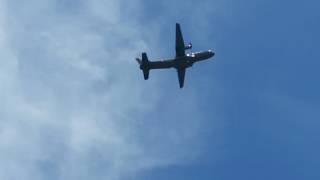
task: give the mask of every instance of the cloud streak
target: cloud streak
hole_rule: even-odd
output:
[[[161,100],[163,93],[159,92],[156,77],[146,85],[142,80],[141,75],[132,59],[142,49],[148,49],[149,43],[144,39],[143,32],[148,33],[139,23],[122,14],[123,7],[129,12],[139,10],[140,1],[133,1],[125,6],[123,1],[103,1],[99,0],[70,4],[66,1],[57,2],[52,0],[32,0],[25,3],[14,1],[0,1],[0,95],[1,99],[0,112],[0,179],[119,179],[129,176],[134,176],[143,170],[165,165],[181,163],[192,159],[197,150],[188,146],[198,147],[196,141],[201,128],[201,112],[197,107],[194,93],[186,103],[182,95],[171,100],[172,104],[160,109],[162,114],[156,113],[162,103],[171,103]],[[182,114],[182,117],[171,117],[173,113]]]

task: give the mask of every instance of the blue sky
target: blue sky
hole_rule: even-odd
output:
[[[320,4],[316,1],[255,1],[251,0],[239,1],[228,0],[198,1],[162,1],[156,2],[137,0],[128,2],[120,0],[65,1],[45,0],[31,0],[27,2],[3,0],[0,4],[0,118],[0,179],[105,179],[109,180],[128,179],[218,179],[222,180],[243,179],[319,179],[320,148],[319,137],[320,101],[318,80],[320,29],[318,8]],[[193,43],[194,51],[212,48],[217,53],[212,61],[202,62],[187,70],[185,88],[180,91],[175,70],[151,71],[149,80],[145,81],[134,59],[141,51],[146,51],[150,59],[170,57],[174,55],[174,25],[177,21],[181,23],[185,41]]]
[[[218,132],[215,128],[206,139],[207,145],[200,162],[187,165],[183,167],[172,166],[152,171],[144,179],[154,179],[155,174],[161,179],[318,179],[320,175],[318,167],[320,161],[318,136],[319,118],[319,90],[318,79],[319,57],[317,53],[319,45],[319,13],[316,8],[319,4],[314,1],[303,2],[297,1],[243,1],[239,2],[227,1],[221,9],[215,11],[216,2],[210,1],[208,7],[214,7],[212,11],[204,10],[203,16],[199,17],[201,23],[206,19],[207,25],[201,24],[199,29],[206,26],[206,31],[197,33],[197,30],[189,31],[189,37],[197,41],[197,36],[207,36],[208,39],[193,43],[202,47],[215,47],[216,53],[215,62],[211,62],[204,65],[198,64],[188,74],[187,84],[194,83],[193,87],[198,94],[198,98],[204,111],[207,126],[216,126],[212,122],[219,118],[218,122],[223,124],[223,129]],[[194,29],[195,21],[190,22],[187,18],[183,20],[189,29]],[[190,17],[199,15],[190,10]],[[217,138],[221,138],[218,142],[217,148]]]

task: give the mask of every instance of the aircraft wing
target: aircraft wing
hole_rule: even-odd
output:
[[[185,73],[186,69],[184,68],[180,68],[178,69],[177,70],[178,76],[180,88],[182,88],[184,85]]]
[[[185,55],[185,46],[182,33],[181,31],[180,24],[178,23],[176,23],[176,48],[175,46],[176,50],[176,57],[186,56]]]

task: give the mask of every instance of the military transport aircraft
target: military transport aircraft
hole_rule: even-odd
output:
[[[176,23],[176,46],[175,44],[176,55],[174,59],[169,59],[157,61],[149,61],[146,53],[144,51],[142,54],[142,59],[136,57],[136,61],[140,64],[140,68],[143,72],[144,78],[146,81],[149,77],[149,71],[152,69],[157,69],[174,68],[177,70],[180,88],[182,88],[184,85],[185,74],[186,68],[190,67],[196,62],[208,59],[214,56],[215,53],[210,50],[199,52],[186,54],[184,51],[192,48],[192,44],[185,45],[184,42],[181,30],[180,25],[179,23]]]

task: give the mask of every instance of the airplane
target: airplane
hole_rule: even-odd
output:
[[[176,41],[175,48],[176,54],[175,58],[171,59],[167,59],[158,61],[149,61],[146,51],[142,53],[142,59],[138,58],[136,58],[136,60],[140,66],[140,68],[143,72],[144,78],[146,80],[148,80],[149,76],[149,71],[152,69],[159,69],[174,68],[177,70],[179,83],[180,88],[183,88],[184,84],[185,74],[186,68],[192,67],[191,66],[195,63],[204,60],[208,59],[214,56],[216,54],[211,50],[209,50],[200,52],[190,53],[185,54],[187,53],[185,51],[190,49],[192,48],[192,44],[185,45],[183,38],[183,37],[179,23],[176,23]]]

